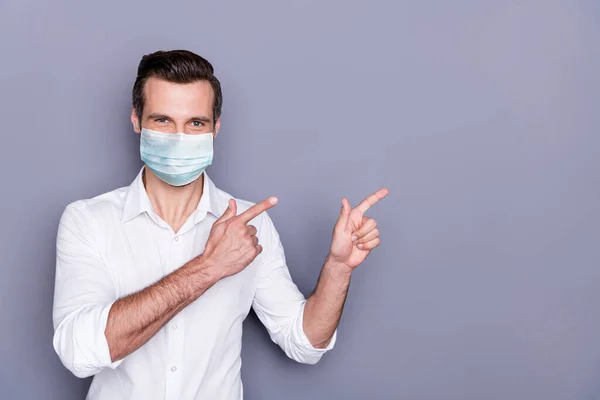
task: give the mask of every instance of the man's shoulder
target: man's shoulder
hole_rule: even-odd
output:
[[[102,217],[106,217],[107,215],[120,216],[122,212],[127,192],[129,187],[121,187],[94,197],[75,200],[67,205],[64,212],[66,214],[77,214],[81,217],[89,217],[93,218]]]

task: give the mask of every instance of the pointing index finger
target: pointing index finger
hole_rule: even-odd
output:
[[[364,199],[356,208],[364,214],[368,209],[374,205],[380,200],[387,196],[389,192],[387,188],[381,188],[376,192]]]
[[[271,208],[277,204],[278,200],[276,197],[271,197],[263,201],[254,205],[247,210],[236,217],[236,219],[244,224],[246,224],[257,216]]]

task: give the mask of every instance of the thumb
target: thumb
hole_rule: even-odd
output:
[[[237,206],[236,202],[232,197],[229,201],[228,207],[222,215],[215,223],[216,224],[224,222],[237,215]]]
[[[342,207],[340,213],[340,215],[338,221],[338,227],[340,227],[345,228],[348,223],[350,216],[351,211],[351,207],[349,202],[347,198],[343,197],[345,198],[342,198]]]

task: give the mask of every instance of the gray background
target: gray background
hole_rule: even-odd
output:
[[[314,367],[292,363],[272,344],[254,316],[248,319],[244,336],[243,375],[247,399],[600,399],[600,187],[600,112],[600,4],[596,1],[358,1],[95,1],[0,0],[1,226],[0,399],[83,399],[90,381],[73,378],[61,365],[51,346],[55,239],[59,217],[67,203],[129,184],[140,167],[137,138],[129,126],[130,92],[141,55],[159,49],[188,48],[213,62],[226,94],[223,121],[211,174],[217,184],[237,196],[256,201],[274,193],[282,201],[271,213],[285,244],[293,277],[305,294],[311,291],[328,248],[332,228],[344,194],[355,204],[380,186],[388,185],[392,194],[369,214],[381,223],[382,245],[355,274],[335,350]]]

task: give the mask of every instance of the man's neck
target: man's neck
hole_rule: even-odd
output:
[[[144,168],[143,181],[148,196],[155,212],[166,222],[171,226],[175,233],[181,228],[188,218],[196,209],[199,203],[203,193],[204,173],[199,178],[190,184],[180,187],[175,187],[167,184],[161,180],[151,171],[147,168]]]

